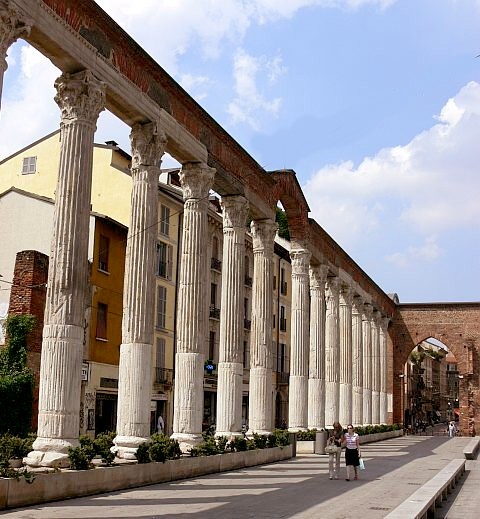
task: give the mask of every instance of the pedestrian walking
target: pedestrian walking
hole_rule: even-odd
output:
[[[161,414],[158,416],[157,427],[157,431],[159,434],[163,434],[164,432],[164,420]]]
[[[344,432],[342,427],[339,422],[334,422],[332,431],[329,436],[328,444],[335,447],[335,449],[331,449],[332,452],[329,452],[329,480],[338,479],[340,471],[340,466],[341,448],[344,441]]]
[[[360,464],[360,456],[361,458],[359,439],[359,435],[355,432],[352,424],[349,424],[347,428],[347,432],[344,437],[346,445],[345,453],[345,457],[347,474],[346,481],[350,481],[351,477],[350,475],[351,471],[352,466],[354,470],[354,478],[352,479],[358,480],[358,468]]]
[[[455,437],[456,433],[456,427],[454,422],[452,421],[450,421],[448,427],[448,433],[450,438],[451,438]]]

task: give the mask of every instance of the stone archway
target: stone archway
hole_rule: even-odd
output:
[[[460,429],[464,435],[475,435],[476,428],[480,428],[480,303],[428,303],[424,304],[401,304],[397,306],[389,331],[389,337],[392,348],[392,362],[393,422],[401,422],[400,410],[401,384],[396,374],[400,373],[412,350],[425,339],[434,338],[446,345],[457,359],[460,378]]]

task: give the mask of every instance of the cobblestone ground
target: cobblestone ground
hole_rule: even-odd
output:
[[[326,456],[308,455],[275,464],[164,484],[13,510],[0,515],[7,518],[71,518],[86,519],[115,518],[228,519],[299,518],[334,519],[353,518],[372,519],[384,517],[452,459],[462,457],[462,450],[470,438],[449,439],[441,436],[408,436],[363,446],[362,451],[366,466],[359,481],[345,481],[345,469],[342,465],[342,479],[330,481],[328,477],[328,460]],[[480,503],[480,461],[467,461],[467,475],[442,510],[441,517],[451,519],[467,519],[479,517]]]

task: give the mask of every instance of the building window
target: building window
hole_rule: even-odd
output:
[[[162,286],[157,286],[157,300],[156,323],[156,327],[162,329],[166,329],[166,317],[167,295],[167,288]]]
[[[286,344],[282,343],[279,344],[278,359],[278,371],[282,373],[283,373],[287,372],[286,353]]]
[[[22,173],[22,175],[34,174],[36,171],[36,162],[37,158],[34,156],[32,157],[27,157],[23,158]]]
[[[286,295],[287,293],[287,283],[285,279],[285,270],[286,269],[282,268],[281,269],[280,275],[281,273],[280,282],[280,290],[282,295]]]
[[[211,283],[211,294],[210,303],[212,307],[216,308],[217,292],[217,284],[213,283]]]
[[[244,368],[248,368],[248,343],[247,341],[243,341],[243,366]]]
[[[215,357],[215,337],[216,335],[214,331],[210,331],[209,336],[209,345],[208,360],[214,361]]]
[[[157,338],[156,343],[156,367],[159,368],[164,368],[165,366],[165,339],[163,338]]]
[[[161,214],[160,223],[160,233],[167,236],[169,235],[169,228],[170,212],[170,208],[162,204],[160,210]]]
[[[98,266],[98,269],[105,272],[108,272],[109,247],[109,238],[103,235],[100,235],[99,240]]]
[[[157,275],[163,278],[171,280],[172,278],[172,267],[173,247],[163,242],[159,242],[157,245]]]
[[[273,289],[275,292],[276,288],[276,283],[277,285],[276,281],[277,281],[275,274],[273,277]]]
[[[219,244],[218,239],[217,237],[213,237],[212,242],[212,251],[211,264],[211,268],[220,272],[221,272],[221,268],[222,264],[221,260],[219,258]]]
[[[107,340],[107,320],[108,306],[103,303],[97,303],[97,312],[96,335],[97,339]]]
[[[282,304],[280,307],[280,324],[279,322],[280,327],[280,331],[285,332],[286,332],[287,328],[287,325],[285,315],[285,308]]]

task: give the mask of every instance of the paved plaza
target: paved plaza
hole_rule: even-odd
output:
[[[328,456],[304,455],[284,462],[175,482],[46,504],[4,512],[0,516],[8,518],[55,518],[108,519],[125,518],[218,519],[309,518],[341,519],[354,518],[371,519],[384,517],[423,484],[432,477],[452,459],[461,458],[463,449],[470,439],[461,437],[450,439],[443,436],[408,436],[365,445],[362,449],[366,467],[359,481],[345,481],[345,470],[342,459],[342,477],[337,481],[328,479]],[[467,461],[467,471],[461,482],[442,509],[439,517],[454,519],[477,518],[480,507],[480,461]]]

